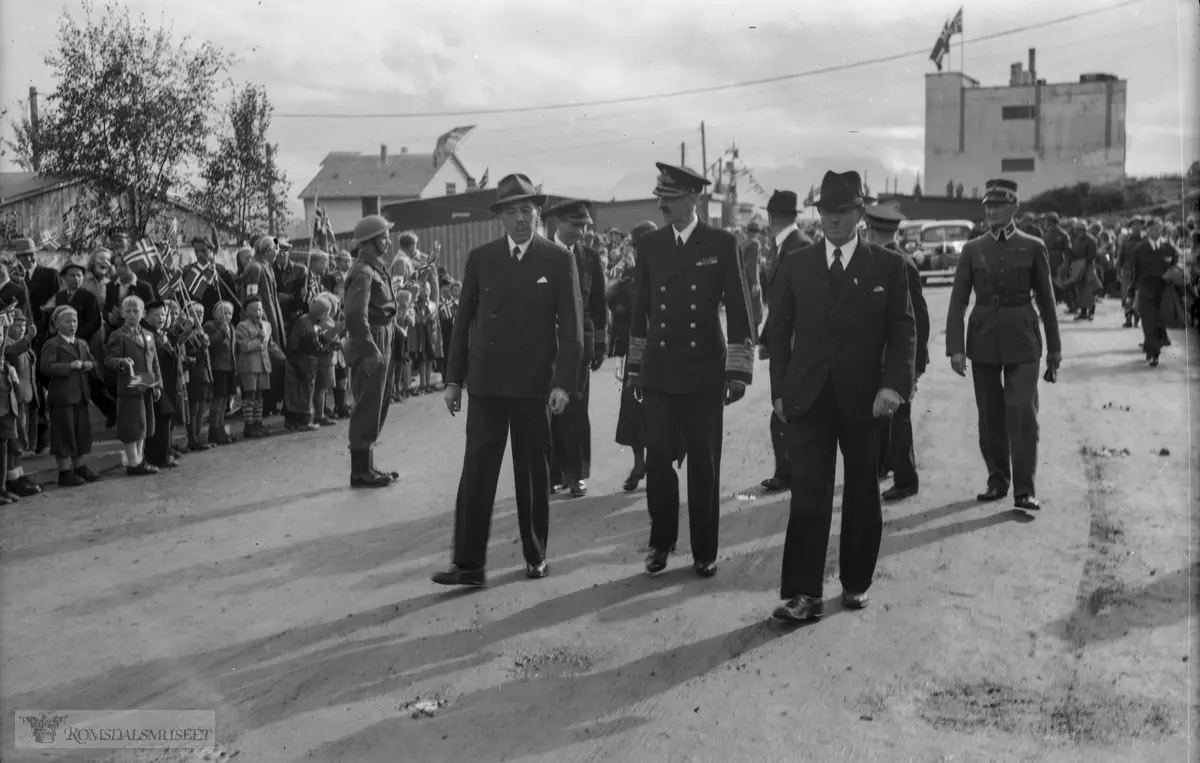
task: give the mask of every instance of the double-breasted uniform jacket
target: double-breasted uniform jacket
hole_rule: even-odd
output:
[[[921,376],[928,367],[929,359],[928,344],[930,333],[930,317],[927,303],[924,297],[919,268],[910,255],[900,250],[898,245],[893,241],[885,245],[886,248],[897,253],[904,259],[910,299],[916,323],[917,333],[917,339],[914,370],[917,377]]]
[[[376,260],[361,254],[354,262],[346,275],[343,308],[346,330],[346,337],[343,351],[347,365],[352,367],[365,358],[374,357],[387,357],[393,350],[389,347],[380,347],[375,338],[375,332],[394,323],[398,308],[392,280],[383,265]]]
[[[86,342],[80,336],[69,342],[60,335],[56,335],[47,340],[42,349],[40,364],[41,373],[50,379],[46,398],[49,405],[72,405],[88,402],[91,398],[90,377],[96,373],[96,369],[89,370],[75,369],[70,366],[75,361],[96,363]]]
[[[568,248],[556,240],[556,244],[568,250],[575,259],[581,304],[583,347],[581,356],[577,392],[584,388],[588,375],[588,365],[598,354],[601,358],[606,354],[607,330],[607,308],[605,296],[605,274],[604,265],[599,252],[580,243]]]
[[[963,353],[975,363],[1010,365],[1038,362],[1042,353],[1042,339],[1038,324],[1039,314],[1045,327],[1047,351],[1054,353],[1062,352],[1047,250],[1042,241],[1022,233],[1011,224],[996,235],[989,233],[968,242],[964,247],[957,267],[949,305],[946,334],[946,352],[948,356]],[[973,290],[975,295],[975,305],[968,319],[964,336],[963,318]],[[1031,291],[1038,304],[1035,313]]]
[[[446,368],[446,383],[464,385],[472,395],[518,398],[543,398],[555,387],[570,392],[578,388],[583,346],[583,320],[576,259],[553,242],[535,234],[521,260],[514,263],[507,236],[474,249],[468,254]]]
[[[769,347],[771,293],[784,259],[813,244],[811,240],[797,229],[793,229],[788,234],[765,266],[763,274],[762,285],[764,301],[767,307],[767,315],[759,335],[758,344],[765,347]],[[774,246],[773,239],[770,245]]]
[[[799,417],[808,412],[828,382],[832,384],[840,415],[867,422],[873,418],[873,401],[881,388],[890,388],[906,400],[910,399],[915,378],[916,324],[908,289],[905,260],[898,253],[859,238],[842,277],[840,292],[834,294],[824,239],[785,258],[772,291],[772,325],[769,350],[772,400],[782,398],[788,417]]]
[[[134,375],[148,374],[151,381],[163,382],[163,375],[159,363],[156,342],[152,332],[140,327],[131,328],[127,325],[122,325],[110,334],[107,341],[105,363],[109,368],[118,370],[117,383],[117,396],[141,397],[147,391],[141,387],[130,387],[129,382],[133,379],[127,366],[120,365],[119,361],[125,358],[132,359]]]
[[[102,328],[102,317],[97,299],[90,291],[80,288],[70,295],[65,289],[56,294],[56,305],[68,305],[76,310],[78,319],[77,330],[77,336],[86,343]]]
[[[683,248],[678,247],[673,225],[646,234],[638,243],[637,280],[627,370],[631,385],[670,394],[720,393],[728,380],[751,384],[753,371],[754,335],[737,241],[732,234],[698,222]],[[727,336],[721,332],[720,304],[725,303]]]

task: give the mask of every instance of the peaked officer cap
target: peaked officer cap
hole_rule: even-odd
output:
[[[883,232],[894,232],[899,229],[900,223],[907,218],[903,213],[889,206],[873,205],[865,209],[865,219],[868,227]]]
[[[1018,202],[1018,182],[1005,178],[995,178],[987,181],[983,198],[983,204],[1014,204]]]
[[[655,190],[654,195],[660,198],[680,198],[688,195],[701,193],[712,182],[688,168],[657,162],[656,166],[660,172]]]
[[[586,201],[566,200],[549,209],[544,213],[549,217],[555,217],[563,221],[575,224],[592,224],[593,220],[590,214],[591,203]]]

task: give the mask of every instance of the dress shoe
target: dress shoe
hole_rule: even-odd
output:
[[[699,562],[694,563],[694,568],[698,576],[702,578],[710,578],[715,576],[717,572],[717,565],[715,561],[703,563]]]
[[[842,596],[842,602],[845,607],[849,609],[863,609],[867,607],[869,602],[868,594],[864,592],[861,593],[844,590]]]
[[[652,550],[645,560],[645,567],[648,574],[653,576],[661,573],[666,569],[667,565],[668,553],[656,550]]]
[[[1127,316],[1123,325],[1122,328],[1133,328],[1132,317]]]
[[[987,502],[999,500],[1007,496],[1007,488],[1003,488],[997,485],[989,485],[984,493],[977,495],[977,500]]]
[[[538,579],[545,578],[548,574],[548,564],[543,560],[539,565],[532,565],[526,562],[526,570],[525,574],[528,579]]]
[[[765,490],[770,492],[788,490],[790,489],[790,479],[775,476],[764,480],[760,484]]]
[[[468,586],[479,587],[485,585],[486,577],[483,569],[475,570],[465,570],[457,566],[446,571],[437,573],[432,576],[432,582],[440,585],[455,586]]]
[[[1015,497],[1014,506],[1019,509],[1026,511],[1040,511],[1040,504],[1034,496],[1028,495],[1019,495]]]
[[[77,487],[86,484],[86,481],[72,470],[59,471],[58,478],[58,487]]]
[[[821,618],[823,614],[823,601],[819,598],[801,595],[791,599],[776,609],[773,614],[774,619],[789,622],[808,622],[815,621]]]
[[[550,495],[556,495],[560,493],[564,490],[565,485],[552,485],[550,489]]]
[[[76,474],[86,482],[91,483],[98,481],[101,478],[86,465],[81,465],[74,470]]]
[[[886,501],[899,501],[917,495],[919,490],[917,485],[906,486],[894,485],[881,493],[882,499]]]
[[[159,472],[158,468],[144,461],[139,464],[128,466],[126,470],[127,475],[132,476],[145,476],[157,474]]]
[[[623,490],[626,492],[634,492],[638,487],[641,480],[645,478],[645,473],[644,469],[640,471],[636,469],[630,471],[630,473],[623,485]]]
[[[8,493],[3,493],[5,494],[0,494],[0,506],[9,505],[18,501],[17,496],[12,496]]]
[[[573,497],[583,497],[587,495],[588,488],[585,481],[581,480],[573,482],[570,486],[570,492]]]
[[[325,427],[334,425],[338,422],[336,420],[328,416],[323,416],[315,421],[315,423],[322,427]]]
[[[1148,358],[1148,363],[1149,367],[1157,367],[1159,364],[1159,355],[1153,355]]]
[[[197,441],[188,445],[188,451],[199,452],[210,450],[213,446],[210,444]]]
[[[42,492],[41,486],[32,482],[27,475],[23,475],[17,478],[8,480],[7,485],[8,491],[19,497],[30,497],[38,494]]]

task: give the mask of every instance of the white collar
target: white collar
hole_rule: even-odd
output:
[[[850,261],[856,250],[858,242],[858,235],[856,235],[847,243],[839,247],[835,246],[828,238],[824,238],[826,254],[827,266],[831,268],[834,261],[834,249],[840,249],[842,254],[842,259],[843,268],[848,267]]]
[[[1166,241],[1166,236],[1161,236],[1157,239],[1151,239],[1150,242],[1153,248],[1156,249],[1161,248]]]
[[[779,249],[782,245],[783,241],[793,232],[799,231],[796,223],[792,223],[781,231],[775,236],[776,249]]]
[[[518,244],[509,236],[507,236],[508,248],[508,253],[511,258],[512,249],[520,249],[517,257],[520,262],[523,258],[534,239],[533,235],[523,244]]]
[[[697,227],[699,223],[699,217],[694,213],[691,222],[682,230],[676,230],[672,224],[671,228],[677,241],[681,239],[683,243],[686,244]]]

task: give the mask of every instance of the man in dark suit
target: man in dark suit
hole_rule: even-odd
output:
[[[558,219],[553,241],[572,253],[576,261],[583,320],[583,351],[578,371],[578,384],[565,411],[551,420],[553,446],[551,466],[552,494],[568,487],[573,497],[587,495],[586,481],[590,476],[591,446],[591,427],[589,411],[590,387],[590,370],[597,370],[603,362],[606,352],[607,307],[605,300],[605,271],[599,252],[583,245],[581,239],[592,222],[589,202],[571,201],[562,203],[547,211],[546,215]]]
[[[87,344],[101,327],[102,321],[100,307],[96,298],[92,293],[82,288],[85,271],[82,265],[69,261],[61,268],[60,273],[64,287],[56,296],[55,301],[56,307],[66,305],[75,309],[78,317],[77,337]]]
[[[1041,508],[1035,496],[1038,434],[1038,374],[1043,342],[1038,329],[1038,312],[1045,329],[1048,353],[1046,381],[1055,381],[1061,360],[1061,345],[1047,250],[1043,241],[1020,232],[1012,220],[1018,206],[1017,182],[1002,178],[987,181],[983,203],[990,232],[965,244],[956,270],[947,318],[946,349],[954,372],[965,377],[968,357],[973,362],[972,375],[977,406],[980,448],[988,471],[987,490],[977,497],[982,501],[995,501],[1006,497],[1010,484],[1014,486],[1016,508],[1029,511]],[[973,290],[976,300],[964,337],[963,318]],[[1030,292],[1036,296],[1038,311],[1034,310]]]
[[[770,344],[771,394],[776,414],[788,426],[788,452],[793,474],[790,514],[783,555],[781,597],[787,601],[773,613],[777,619],[794,622],[815,620],[823,614],[822,585],[832,514],[837,452],[840,446],[845,468],[839,561],[843,605],[857,609],[866,607],[881,540],[882,522],[878,473],[879,418],[892,415],[912,394],[917,331],[907,285],[905,260],[897,253],[872,244],[856,234],[866,199],[858,172],[825,173],[817,206],[826,239],[785,259],[773,291]]]
[[[159,299],[151,283],[140,279],[128,265],[123,254],[117,253],[114,249],[112,261],[116,277],[107,284],[103,313],[111,329],[116,329],[123,325],[122,305],[125,298],[129,296],[138,296],[146,306]]]
[[[809,238],[799,231],[796,221],[798,210],[797,194],[791,191],[775,191],[768,202],[769,229],[772,233],[770,250],[763,279],[763,286],[768,313],[759,336],[759,359],[767,359],[770,330],[770,294],[784,259],[813,243]],[[771,477],[762,481],[762,487],[768,491],[788,490],[791,485],[791,470],[787,455],[787,432],[784,422],[772,412],[769,416],[769,428],[775,463],[774,472]]]
[[[234,305],[234,315],[231,323],[236,326],[240,317],[240,304],[237,297],[238,290],[236,280],[232,274],[214,259],[214,255],[217,250],[215,232],[212,239],[201,237],[194,237],[191,243],[196,260],[189,264],[183,271],[183,282],[192,300],[201,304],[204,308],[205,320],[213,319],[213,308],[221,301],[227,301]]]
[[[528,578],[537,579],[548,575],[546,556],[549,515],[550,414],[559,415],[567,408],[571,391],[577,389],[583,346],[583,322],[576,260],[571,254],[536,233],[545,198],[525,175],[515,174],[501,179],[491,211],[503,224],[507,236],[472,250],[467,259],[447,364],[445,402],[452,416],[460,410],[463,384],[470,391],[464,463],[456,501],[453,567],[432,577],[435,584],[484,586],[487,545],[495,496],[506,443],[511,434],[518,520]]]
[[[1162,347],[1170,345],[1170,341],[1161,317],[1160,306],[1167,288],[1171,288],[1163,278],[1167,271],[1179,263],[1179,252],[1164,235],[1164,228],[1160,220],[1150,219],[1146,228],[1146,237],[1138,243],[1131,255],[1131,280],[1136,290],[1137,309],[1141,317],[1144,339],[1142,347],[1150,367],[1158,366]]]
[[[650,553],[646,560],[646,571],[653,576],[664,571],[678,535],[680,499],[678,477],[672,462],[681,433],[688,463],[688,507],[694,570],[702,577],[712,577],[717,571],[720,477],[724,407],[742,398],[753,377],[754,341],[746,287],[735,236],[702,223],[694,212],[701,192],[711,182],[686,168],[657,163],[660,173],[655,191],[666,226],[642,236],[637,245],[636,284],[627,367],[628,383],[643,402],[646,429],[648,506],[651,516]],[[725,305],[728,342],[721,331],[719,307]]]
[[[20,273],[20,279],[26,288],[32,313],[31,319],[37,331],[32,347],[35,356],[40,357],[42,347],[50,335],[50,317],[54,308],[53,300],[60,288],[59,273],[53,269],[37,262],[36,255],[38,248],[31,238],[16,239],[14,250]],[[35,420],[37,424],[34,451],[40,454],[48,445],[48,423],[45,401],[45,393],[49,380],[39,369],[35,374],[35,382],[39,391],[34,397]]]
[[[872,206],[865,209],[867,239],[870,243],[898,253],[905,261],[908,290],[917,329],[913,395],[916,395],[917,381],[927,368],[930,321],[928,307],[924,296],[918,267],[909,255],[901,251],[895,239],[900,223],[906,216],[890,207]],[[880,465],[879,476],[882,481],[890,471],[894,476],[893,485],[882,493],[884,501],[896,501],[916,495],[919,490],[919,481],[916,469],[910,400],[905,401],[890,418],[881,419]]]

